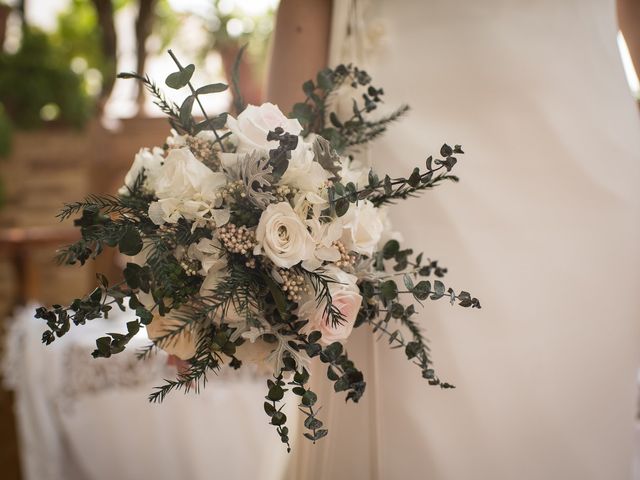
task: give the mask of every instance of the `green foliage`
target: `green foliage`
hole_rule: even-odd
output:
[[[289,390],[285,387],[286,383],[283,379],[282,371],[278,376],[274,376],[274,380],[267,379],[268,392],[264,406],[265,413],[269,416],[271,425],[275,426],[282,443],[286,444],[287,448],[287,453],[291,451],[289,440],[289,430],[286,424],[287,418],[286,414],[282,411],[285,405],[277,406],[277,402],[281,401],[284,397],[285,392]]]
[[[118,284],[110,287],[106,278],[102,275],[98,275],[99,286],[84,298],[74,300],[69,307],[54,305],[50,308],[41,307],[36,310],[36,317],[45,320],[48,328],[43,334],[42,341],[47,345],[68,332],[71,324],[82,325],[91,320],[102,317],[107,318],[115,303],[123,312],[125,308],[125,298],[129,299],[128,306],[137,313],[139,320],[127,323],[128,334],[109,334],[111,338],[103,337],[97,340],[97,349],[91,354],[95,357],[107,357],[124,350],[126,345],[137,332],[140,325],[149,323],[151,319],[151,314],[138,300],[134,292],[123,284]]]
[[[196,94],[201,95],[216,93],[222,92],[228,89],[228,85],[221,83],[210,84],[196,89]]]
[[[407,358],[421,368],[423,378],[427,379],[428,383],[443,388],[454,388],[451,384],[441,381],[435,372],[428,345],[419,325],[413,318],[416,313],[415,305],[407,303],[406,299],[409,295],[419,303],[428,300],[448,299],[452,305],[457,304],[462,307],[481,308],[480,301],[465,291],[457,293],[451,288],[447,288],[442,281],[438,279],[433,281],[420,279],[433,275],[437,278],[441,278],[447,273],[447,269],[440,266],[437,261],[427,260],[423,263],[425,256],[421,253],[414,257],[412,249],[403,249],[397,240],[389,240],[376,255],[375,262],[376,268],[380,273],[378,279],[360,283],[360,291],[365,300],[358,316],[356,327],[366,323],[373,327],[373,332],[386,336],[391,348],[403,349]],[[400,328],[392,329],[391,322],[396,322],[408,329],[412,336],[412,340],[405,340]],[[401,276],[401,285],[399,280],[393,278]]]
[[[421,172],[416,166],[408,177],[391,178],[386,174],[382,180],[373,170],[370,171],[368,185],[356,191],[354,184],[343,185],[339,182],[334,182],[333,186],[329,188],[328,197],[331,209],[339,216],[343,215],[348,209],[349,203],[355,203],[359,200],[368,199],[377,207],[394,203],[399,199],[404,200],[413,197],[426,190],[431,189],[445,181],[458,181],[458,177],[448,174],[457,162],[457,158],[453,154],[463,154],[461,146],[457,145],[453,149],[444,143],[440,151],[446,154],[444,159],[435,159],[431,156],[426,159],[426,170]]]
[[[307,277],[311,283],[311,284],[316,295],[317,306],[324,305],[324,315],[331,324],[334,327],[344,322],[344,317],[341,311],[333,303],[330,290],[330,284],[336,281],[321,272],[323,271],[309,271],[302,268],[295,269],[299,274]]]
[[[309,372],[304,367],[301,372],[296,372],[290,385],[293,385],[292,392],[300,397],[299,410],[305,415],[305,419],[303,423],[304,427],[310,431],[304,433],[305,438],[309,439],[314,443],[328,434],[328,430],[323,428],[323,422],[316,416],[319,409],[313,409],[317,401],[317,394],[310,389],[305,387],[309,380],[310,376]]]
[[[240,114],[246,107],[242,94],[240,90],[240,65],[242,61],[243,56],[247,48],[248,44],[244,44],[239,50],[234,61],[232,69],[232,76],[231,80],[233,92],[234,103],[234,107],[236,114]]]
[[[179,108],[175,103],[167,101],[164,95],[156,83],[147,76],[143,76],[132,72],[122,72],[117,75],[117,78],[126,79],[135,79],[142,83],[143,85],[152,96],[154,104],[158,106],[162,112],[166,115],[171,126],[179,133],[189,133],[189,125],[183,125],[180,114]]]
[[[350,64],[348,65],[339,65],[334,69],[326,68],[318,73],[315,80],[309,80],[304,83],[302,88],[306,97],[304,102],[300,102],[294,105],[291,115],[299,120],[304,129],[303,134],[314,133],[319,134],[330,142],[332,147],[339,153],[345,152],[348,148],[363,144],[373,140],[385,132],[388,125],[398,119],[408,111],[408,106],[403,105],[390,114],[376,119],[370,118],[370,114],[377,109],[378,105],[382,101],[383,91],[371,85],[371,78],[366,71]],[[331,109],[332,94],[344,86],[353,88],[354,93],[352,115],[349,119],[340,119]],[[365,89],[365,93],[358,93],[358,90]]]
[[[200,336],[197,344],[195,356],[187,361],[188,367],[185,371],[178,373],[176,380],[165,380],[165,384],[159,387],[156,387],[149,397],[150,402],[158,403],[163,401],[167,394],[173,391],[177,391],[182,390],[185,394],[191,392],[199,393],[206,384],[208,380],[207,374],[210,372],[215,372],[220,369],[221,362],[220,349],[215,346],[213,340],[218,333],[225,333],[228,327],[224,326],[219,327],[215,325],[211,325],[209,334],[204,334]]]
[[[127,204],[127,200],[111,196],[89,196],[83,201],[65,205],[58,217],[63,220],[82,211],[82,216],[73,223],[80,228],[82,238],[74,244],[66,246],[58,252],[57,259],[60,264],[74,265],[79,261],[82,265],[90,258],[94,258],[102,252],[106,246],[111,247],[119,246],[121,253],[130,255],[138,253],[142,245],[139,232],[136,230],[140,223],[145,221],[149,223],[145,210],[137,211]]]
[[[199,95],[203,94],[202,92],[208,90],[223,91],[228,87],[223,84],[215,84],[204,86],[197,90],[190,81],[196,67],[192,64],[183,67],[173,52],[169,50],[169,54],[179,70],[171,74],[166,78],[165,83],[171,88],[178,90],[188,85],[192,95],[186,98],[180,109],[180,114],[181,123],[187,127],[188,133],[195,134],[194,128],[195,122],[191,116],[191,112],[194,102],[198,105],[205,121],[199,130],[210,130],[213,132],[222,152],[225,152],[225,147],[220,136],[216,129],[223,128],[226,123],[226,114],[220,115],[218,119],[225,120],[220,124],[210,119],[202,104],[199,99]]]
[[[298,137],[283,131],[282,127],[277,127],[274,131],[270,131],[267,136],[267,140],[280,142],[279,143],[278,147],[269,151],[269,164],[272,170],[271,174],[275,182],[280,179],[288,167],[292,152],[298,146]]]
[[[135,79],[141,82],[153,97],[155,103],[168,117],[170,124],[180,133],[186,133],[190,135],[195,135],[202,131],[208,130],[213,132],[223,153],[226,148],[222,140],[226,137],[218,135],[218,131],[226,126],[227,113],[223,113],[211,118],[204,109],[198,96],[222,92],[229,87],[224,83],[215,83],[196,88],[191,84],[191,79],[195,71],[195,66],[191,64],[183,67],[173,52],[169,49],[169,53],[179,69],[168,75],[164,83],[172,89],[179,90],[185,87],[189,88],[191,92],[183,101],[179,108],[175,103],[168,102],[159,87],[149,77],[133,72],[123,72],[118,74],[118,78],[127,79]],[[192,110],[194,105],[198,106],[205,120],[199,123],[195,121]]]
[[[165,81],[166,85],[173,89],[180,89],[188,85],[195,70],[195,66],[192,64],[190,64],[183,68],[181,68],[176,72],[169,74]]]
[[[351,400],[356,404],[364,394],[366,386],[362,372],[357,369],[346,353],[342,344],[338,342],[335,342],[324,348],[320,354],[320,360],[324,363],[328,363],[327,373],[327,377],[334,382],[334,388],[335,392],[347,391],[346,401]]]

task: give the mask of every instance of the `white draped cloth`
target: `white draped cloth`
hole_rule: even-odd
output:
[[[357,332],[347,346],[367,376],[367,391],[361,405],[343,404],[327,387],[319,397],[330,434],[317,445],[299,447],[289,477],[311,479],[370,479],[425,478],[432,480],[591,480],[631,478],[637,398],[636,372],[640,362],[640,127],[637,108],[627,86],[617,48],[614,0],[408,0],[334,3],[332,63],[363,60],[376,85],[384,88],[387,105],[411,104],[411,113],[370,150],[374,167],[393,176],[406,175],[445,142],[463,144],[466,152],[455,169],[462,179],[391,209],[395,227],[404,232],[405,243],[448,266],[447,284],[469,290],[483,301],[481,312],[455,308],[445,302],[427,303],[421,320],[431,341],[438,374],[459,388],[445,391],[429,387],[400,351],[389,351],[385,342],[374,344],[367,332]]]
[[[34,305],[17,313],[7,340],[8,353],[4,361],[5,381],[15,392],[15,404],[22,469],[25,480],[125,480],[152,479],[159,480],[224,478],[229,479],[280,479],[288,455],[262,408],[266,387],[265,378],[246,372],[226,372],[217,377],[212,374],[206,387],[199,395],[174,392],[161,404],[149,404],[147,395],[166,378],[175,378],[176,369],[167,365],[167,356],[161,353],[148,361],[140,362],[135,357],[136,349],[148,343],[144,329],[135,337],[125,351],[108,359],[93,359],[90,354],[95,347],[95,339],[107,332],[125,332],[125,322],[133,319],[132,312],[117,313],[109,320],[92,320],[85,326],[72,327],[69,333],[49,346],[40,343],[45,321],[33,319]]]

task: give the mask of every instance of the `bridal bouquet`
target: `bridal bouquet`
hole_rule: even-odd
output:
[[[359,401],[367,383],[344,349],[354,328],[364,328],[386,337],[390,347],[401,349],[430,385],[452,388],[435,374],[427,343],[415,318],[415,305],[442,298],[464,307],[481,308],[478,300],[465,291],[457,292],[441,283],[446,269],[401,244],[401,236],[392,230],[387,217],[387,206],[457,178],[450,173],[463,149],[442,145],[438,158],[429,156],[422,168],[416,167],[404,178],[391,178],[359,165],[355,155],[359,148],[384,133],[388,125],[407,111],[406,105],[385,116],[374,116],[384,91],[373,86],[368,73],[350,64],[324,70],[303,85],[304,99],[287,118],[274,104],[244,106],[240,94],[234,86],[236,117],[223,113],[211,117],[202,106],[200,98],[229,88],[220,82],[196,88],[191,81],[195,66],[183,66],[170,51],[178,70],[166,78],[167,87],[188,90],[181,107],[167,101],[152,80],[134,73],[119,76],[143,81],[174,128],[163,146],[139,150],[117,196],[91,196],[80,202],[66,205],[59,216],[63,220],[77,214],[82,239],[60,251],[59,260],[67,264],[84,263],[112,246],[129,258],[120,283],[112,285],[100,274],[96,290],[69,305],[38,309],[37,316],[47,322],[42,342],[49,344],[75,326],[105,315],[114,307],[135,309],[137,319],[126,324],[126,331],[98,338],[93,357],[109,357],[122,351],[143,326],[152,343],[138,354],[144,358],[158,348],[185,360],[188,366],[150,395],[151,401],[161,401],[171,390],[198,390],[223,364],[235,369],[251,363],[270,373],[264,409],[284,444],[290,444],[282,400],[287,392],[295,396],[305,417],[305,436],[314,442],[328,434],[317,414],[317,396],[310,387],[310,362],[315,358],[326,365],[326,374],[337,392],[346,392],[346,400]],[[191,112],[198,106],[199,120]]]

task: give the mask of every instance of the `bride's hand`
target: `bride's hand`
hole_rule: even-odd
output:
[[[188,362],[174,355],[169,355],[167,360],[167,364],[171,366],[175,366],[179,374],[185,373],[189,368],[189,366]]]

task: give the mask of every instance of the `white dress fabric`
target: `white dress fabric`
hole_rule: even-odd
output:
[[[450,269],[445,283],[470,291],[482,300],[482,311],[452,307],[445,301],[427,303],[420,320],[430,337],[438,374],[458,388],[444,391],[429,386],[399,350],[390,351],[383,340],[376,344],[362,331],[346,345],[368,377],[367,391],[360,407],[333,399],[327,386],[318,400],[327,406],[319,416],[327,421],[329,436],[316,445],[298,444],[290,478],[319,479],[540,480],[625,480],[631,478],[637,391],[635,380],[640,360],[640,127],[638,111],[627,87],[617,48],[614,0],[403,0],[391,2],[335,2],[332,61],[364,60],[376,86],[385,88],[385,102],[392,107],[407,101],[413,110],[369,150],[376,169],[405,176],[445,142],[462,144],[466,152],[455,169],[463,181],[441,187],[391,210],[395,226],[404,233],[406,245],[422,251]],[[370,43],[384,29],[384,37],[375,44]]]

